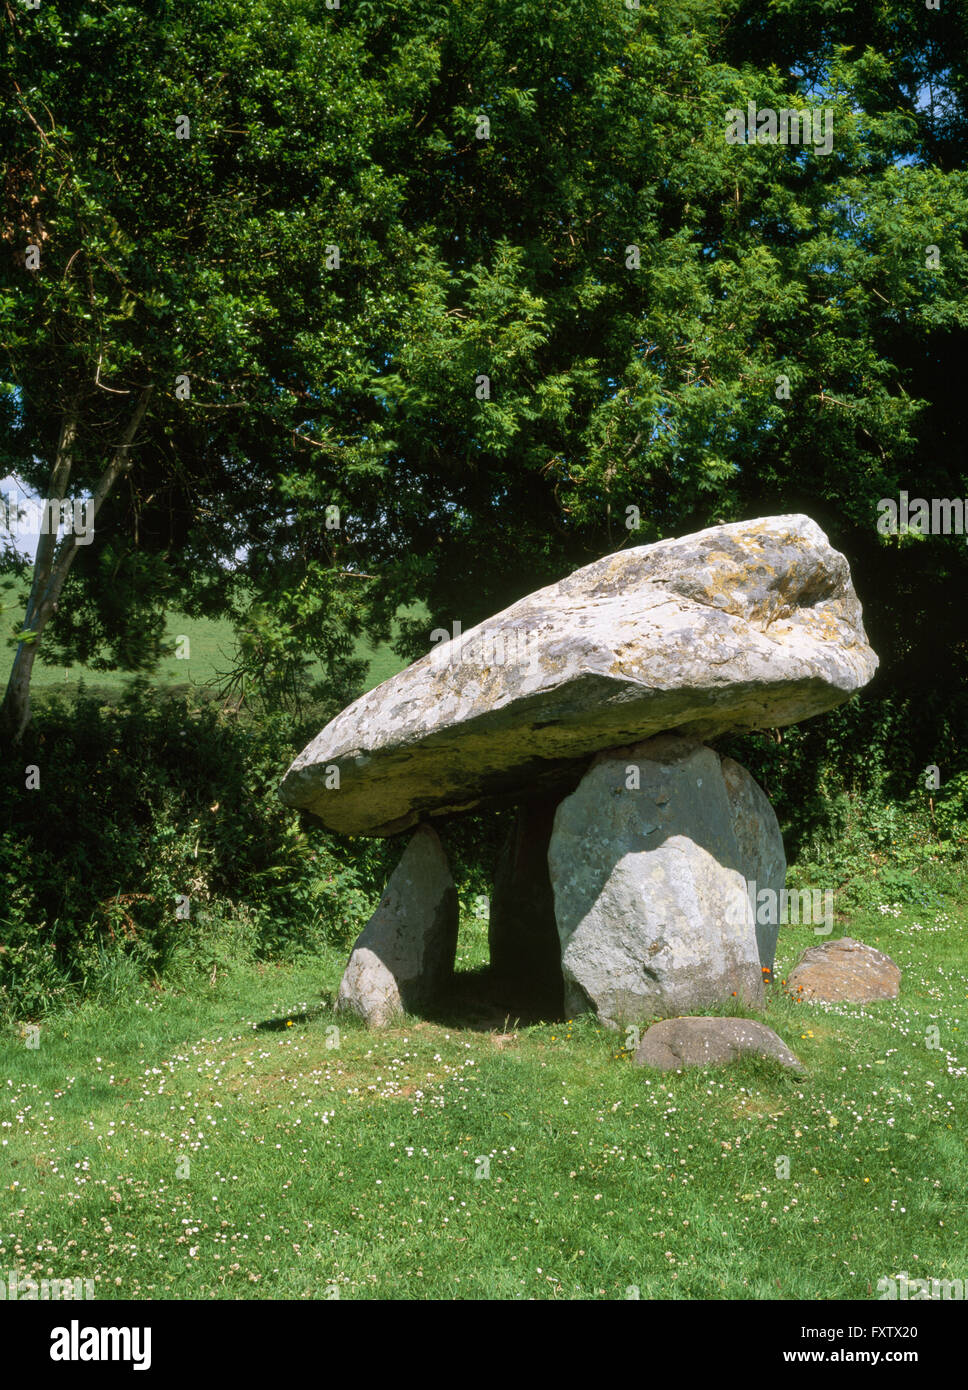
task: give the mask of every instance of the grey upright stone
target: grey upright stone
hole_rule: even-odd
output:
[[[734,831],[734,818],[718,754],[697,741],[666,735],[599,756],[574,792],[559,805],[550,845],[549,864],[562,952],[566,1014],[592,1009],[611,1026],[692,1012],[735,998],[757,1006],[763,999],[763,982],[741,852]]]
[[[763,905],[777,902],[786,880],[786,863],[783,842],[776,815],[766,795],[742,765],[729,758],[722,758],[722,771],[732,814],[733,829],[740,852],[740,863],[747,880],[754,915],[756,939],[761,966],[772,973],[779,929],[778,915]],[[757,895],[764,890],[776,895],[757,906]]]
[[[459,908],[456,890],[440,840],[432,827],[422,826],[415,832],[389,881],[377,909],[358,938],[342,978],[337,1000],[337,1010],[355,1013],[373,1027],[387,1026],[406,1012],[416,1012],[431,1002],[452,979],[457,941]]]

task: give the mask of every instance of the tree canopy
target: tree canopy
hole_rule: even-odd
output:
[[[4,12],[2,65],[13,117],[6,128],[1,463],[44,497],[106,487],[92,545],[38,555],[21,648],[48,651],[138,668],[158,656],[166,607],[233,613],[248,632],[250,660],[274,670],[322,658],[334,704],[354,690],[353,634],[386,635],[399,604],[424,600],[433,625],[470,624],[598,554],[742,516],[805,510],[851,558],[875,645],[901,683],[930,681],[914,637],[929,615],[945,671],[962,670],[966,652],[961,610],[943,603],[965,586],[965,539],[879,536],[876,501],[906,488],[925,496],[965,496],[964,403],[950,376],[966,333],[968,190],[964,9],[810,0],[624,3],[620,0],[342,0],[192,0],[131,5],[70,1]],[[831,147],[727,140],[730,111],[829,112]],[[399,641],[408,657],[428,649],[429,626],[413,619]],[[44,599],[66,558],[62,589],[44,617]]]

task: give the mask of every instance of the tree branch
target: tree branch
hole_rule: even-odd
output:
[[[79,396],[74,396],[71,401],[62,419],[60,434],[50,479],[48,504],[56,503],[60,514],[60,503],[65,494],[72,467],[72,452],[77,430],[79,407]],[[57,540],[57,526],[51,527],[52,516],[48,515],[48,529],[44,530],[42,517],[40,534],[35,558],[33,579],[24,622],[24,629],[32,628],[32,619],[40,604],[40,596],[45,592],[50,578]]]
[[[143,389],[125,430],[121,443],[117,446],[92,495],[92,525],[95,523],[102,506],[118,479],[129,467],[129,453],[132,442],[146,411],[154,386],[149,386]],[[61,588],[73,563],[79,548],[76,535],[72,535],[57,559],[38,607],[38,614],[44,623],[55,609]]]

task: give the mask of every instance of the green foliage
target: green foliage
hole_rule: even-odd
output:
[[[71,702],[55,693],[38,714],[15,763],[5,765],[0,802],[0,1012],[30,1018],[90,995],[114,997],[126,981],[214,979],[245,960],[289,961],[331,946],[346,954],[375,907],[406,841],[335,837],[284,807],[275,794],[283,771],[314,728],[281,714],[242,719],[180,696],[162,697],[136,679],[114,707],[83,696]],[[494,864],[509,812],[495,812],[439,826],[468,917],[473,915],[478,895],[490,895]],[[41,769],[41,787],[26,791],[23,767],[35,764]]]
[[[297,815],[283,807],[275,795],[282,771],[302,742],[302,732],[282,715],[257,723],[225,716],[212,706],[192,707],[183,699],[155,700],[143,683],[135,683],[117,707],[101,707],[84,697],[71,705],[56,696],[39,717],[16,765],[5,765],[0,823],[0,1008],[32,1016],[52,1005],[100,989],[119,971],[134,978],[181,977],[187,969],[215,975],[235,960],[291,957],[333,941],[346,950],[370,914],[398,849],[374,840],[337,843],[319,829],[301,829]],[[42,769],[40,789],[25,790],[23,768],[34,763]]]
[[[968,769],[958,773],[952,777],[940,788],[934,811],[934,816],[939,832],[947,836],[963,838],[968,834]]]
[[[906,700],[859,698],[828,714],[788,729],[720,741],[718,748],[743,762],[767,792],[779,815],[793,885],[834,888],[838,908],[871,907],[894,902],[931,906],[955,886],[968,855],[968,786],[959,700],[935,701],[931,707],[913,708]],[[930,766],[936,767],[941,787],[931,790]]]
[[[7,140],[8,193],[11,197],[1,310],[0,475],[14,471],[41,496],[51,495],[51,469],[62,424],[77,419],[68,495],[93,492],[137,402],[152,393],[123,477],[104,498],[91,546],[59,548],[72,565],[46,645],[52,658],[148,670],[163,652],[165,609],[179,604],[193,615],[229,615],[242,624],[251,605],[269,668],[289,665],[296,646],[338,683],[352,680],[352,647],[361,630],[358,564],[343,531],[322,529],[320,503],[343,505],[380,474],[381,407],[371,386],[386,330],[409,295],[412,237],[400,226],[397,186],[372,157],[384,109],[380,75],[365,75],[358,37],[313,0],[242,4],[237,0],[192,0],[177,11],[161,0],[140,9],[70,0],[63,7],[7,8],[0,17],[0,64],[5,90],[15,89]],[[40,268],[26,266],[27,246],[40,247]],[[339,248],[343,269],[327,266],[327,248]]]
[[[964,496],[964,400],[944,367],[966,337],[968,194],[963,8],[914,17],[909,5],[787,0],[769,12],[739,0],[629,8],[615,0],[575,0],[552,15],[537,0],[450,4],[387,0],[327,10],[315,0],[189,0],[188,7],[70,4],[4,14],[5,63],[20,89],[10,129],[12,191],[22,210],[6,230],[15,261],[0,304],[7,351],[0,402],[0,462],[43,490],[63,414],[76,397],[82,410],[73,484],[91,486],[140,389],[155,387],[126,486],[109,497],[95,543],[78,556],[47,642],[57,658],[95,653],[130,670],[150,665],[161,649],[165,606],[230,616],[247,632],[239,676],[271,701],[290,699],[303,659],[321,662],[332,688],[347,689],[360,631],[385,640],[400,604],[424,603],[430,618],[403,625],[397,647],[408,659],[427,651],[429,629],[459,617],[464,627],[602,552],[741,516],[807,510],[849,556],[892,693],[921,702],[933,684],[964,682],[965,547],[946,537],[921,544],[876,535],[876,501],[916,482],[924,495]],[[833,111],[835,145],[829,155],[780,144],[727,145],[724,114],[745,104]],[[29,235],[42,247],[42,271],[30,275],[17,262]],[[179,371],[192,378],[191,400],[173,394]],[[191,139],[175,138],[178,114],[191,116]],[[640,508],[641,529],[626,530],[627,507]],[[340,507],[340,526],[326,529],[324,508]],[[920,647],[930,620],[932,661]]]

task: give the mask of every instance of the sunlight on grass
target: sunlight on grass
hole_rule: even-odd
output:
[[[967,980],[960,955],[966,911],[870,913],[851,922],[850,934],[890,952],[905,973],[897,1003],[806,1005],[790,999],[779,982],[813,936],[804,928],[783,931],[776,981],[763,1016],[808,1066],[802,1079],[755,1059],[726,1070],[663,1075],[634,1068],[620,1036],[587,1019],[488,1032],[419,1021],[376,1034],[328,1009],[343,963],[338,953],[295,966],[238,969],[218,985],[191,993],[153,992],[110,1012],[93,1005],[43,1029],[38,1050],[10,1036],[2,1048],[0,1263],[35,1277],[91,1276],[101,1297],[252,1298],[870,1298],[879,1278],[901,1269],[957,1278],[968,1268],[968,1228],[961,1197],[968,1184],[964,1095]],[[476,963],[487,924],[471,921],[461,937],[465,968]],[[929,1026],[940,1027],[940,1048],[925,1045]]]

